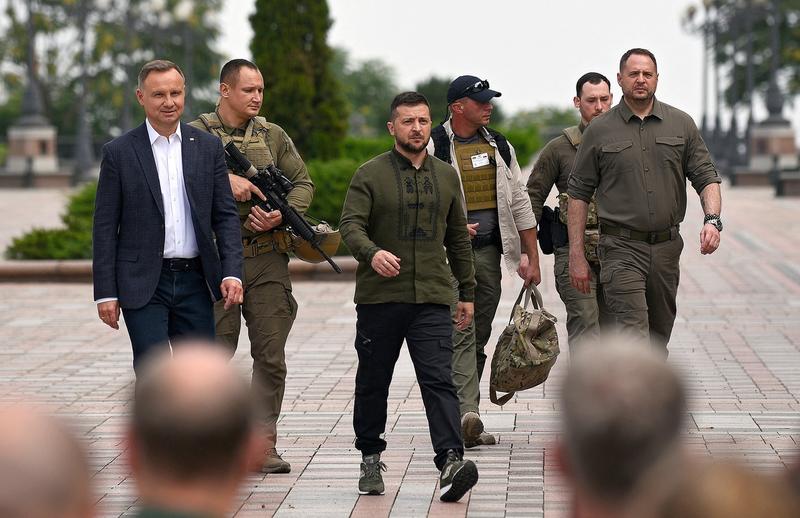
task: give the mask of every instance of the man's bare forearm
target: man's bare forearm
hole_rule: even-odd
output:
[[[519,232],[523,250],[528,256],[531,261],[538,261],[537,231],[536,227]]]
[[[701,205],[705,214],[714,214],[721,215],[721,191],[719,183],[710,183],[701,191],[700,196]]]
[[[589,204],[585,201],[570,197],[568,207],[568,232],[570,247],[570,255],[576,254],[582,256],[584,255],[584,236]]]

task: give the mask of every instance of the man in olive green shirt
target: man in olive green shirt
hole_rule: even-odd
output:
[[[464,461],[458,398],[453,384],[451,366],[453,325],[449,306],[454,297],[451,275],[457,279],[459,298],[455,315],[457,329],[465,329],[472,320],[475,282],[471,251],[458,176],[451,166],[429,155],[426,150],[431,130],[430,108],[426,98],[417,92],[405,92],[393,99],[388,129],[395,139],[395,148],[363,164],[354,174],[344,204],[341,220],[341,235],[358,262],[355,295],[357,317],[355,346],[359,361],[356,377],[353,424],[356,436],[356,446],[363,454],[359,484],[359,494],[384,494],[381,472],[386,466],[379,460],[387,442],[381,438],[387,419],[387,399],[393,372],[403,341],[407,342],[426,410],[435,457],[434,461],[440,472],[440,500],[457,501],[477,482],[478,472],[474,462]]]
[[[283,228],[282,216],[279,210],[264,211],[257,205],[266,196],[240,172],[231,171],[228,178],[239,210],[244,257],[243,269],[244,303],[224,310],[223,305],[215,305],[216,337],[234,352],[238,344],[242,315],[247,325],[253,364],[253,386],[269,438],[262,471],[266,473],[289,473],[291,466],[277,452],[277,422],[281,410],[286,380],[285,345],[298,311],[288,270],[290,240]],[[224,65],[220,74],[220,97],[216,112],[201,115],[190,125],[217,135],[226,146],[231,141],[258,170],[273,163],[295,186],[287,195],[287,202],[301,214],[312,202],[314,187],[305,165],[290,138],[282,128],[258,115],[263,102],[264,80],[257,66],[246,59],[234,59]]]
[[[589,291],[589,269],[584,253],[584,232],[589,200],[595,192],[600,223],[600,239],[598,249],[601,267],[600,281],[603,287],[605,299],[617,325],[666,349],[675,319],[680,255],[684,243],[677,229],[685,215],[687,178],[699,195],[705,216],[700,236],[701,254],[712,254],[720,244],[721,212],[720,178],[694,122],[687,114],[654,98],[658,77],[656,59],[649,50],[636,48],[628,51],[622,56],[617,80],[623,92],[623,100],[608,112],[594,120],[584,133],[568,185],[569,205],[570,274],[574,287],[585,294]]]
[[[572,286],[568,271],[569,249],[566,237],[567,199],[567,183],[584,130],[595,117],[609,110],[613,99],[610,89],[610,81],[604,75],[590,71],[579,78],[576,85],[576,95],[573,102],[581,117],[580,125],[564,129],[562,134],[548,142],[540,154],[528,180],[527,187],[533,211],[541,229],[542,213],[545,202],[554,184],[559,192],[559,207],[556,211],[558,217],[549,224],[554,227],[552,234],[554,243],[554,273],[557,289],[567,312],[567,329],[571,352],[582,341],[597,338],[601,321],[604,325],[607,317],[601,289],[598,283],[600,267],[596,252],[597,221],[595,203],[590,203],[590,215],[595,215],[587,221],[586,256],[590,266],[590,293],[582,293]],[[556,237],[561,237],[563,241],[556,243]],[[523,263],[528,259],[523,256]]]

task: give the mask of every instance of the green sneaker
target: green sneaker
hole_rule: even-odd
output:
[[[448,450],[447,455],[447,460],[440,474],[440,500],[447,502],[456,502],[466,494],[478,481],[478,471],[476,465],[470,460],[464,461],[454,450]]]
[[[385,490],[384,484],[382,478],[381,471],[386,471],[387,467],[380,459],[380,453],[366,455],[364,454],[360,468],[359,489],[359,494],[364,495],[383,495]]]

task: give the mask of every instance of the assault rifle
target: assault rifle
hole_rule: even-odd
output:
[[[277,210],[281,212],[283,219],[295,234],[307,242],[328,262],[337,273],[342,273],[341,269],[320,246],[317,235],[311,225],[286,201],[288,193],[294,188],[294,184],[272,163],[261,170],[256,169],[239,150],[232,141],[224,147],[228,168],[241,173],[263,193],[267,199],[258,204],[267,211]]]

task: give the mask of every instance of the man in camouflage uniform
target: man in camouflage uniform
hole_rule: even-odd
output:
[[[584,294],[575,289],[571,284],[568,267],[569,259],[569,248],[567,236],[567,183],[583,132],[593,118],[609,110],[613,97],[610,91],[610,82],[604,75],[594,72],[590,72],[580,77],[576,85],[576,94],[573,101],[580,114],[581,120],[579,125],[564,129],[561,135],[548,142],[540,154],[527,183],[528,192],[536,219],[542,224],[542,213],[545,202],[554,184],[559,192],[558,200],[559,205],[549,226],[543,232],[552,232],[554,253],[554,271],[556,286],[567,312],[567,329],[570,347],[574,349],[580,342],[597,337],[601,322],[605,325],[607,318],[601,288],[598,284],[600,267],[596,252],[599,234],[595,201],[590,203],[585,235],[586,257],[590,267],[590,292]]]
[[[253,387],[259,409],[265,421],[269,442],[262,471],[266,473],[289,473],[290,465],[280,457],[275,448],[277,437],[276,423],[281,409],[286,379],[285,344],[297,311],[288,270],[289,239],[285,231],[281,230],[282,216],[278,210],[267,212],[256,205],[265,195],[241,174],[230,172],[229,179],[239,210],[244,251],[244,303],[227,311],[220,305],[215,306],[216,336],[234,352],[238,342],[242,314],[247,325],[253,360]],[[224,64],[220,77],[220,97],[216,111],[202,115],[190,124],[219,136],[225,144],[232,141],[258,170],[274,163],[295,186],[287,197],[288,203],[302,214],[311,203],[314,187],[305,165],[289,137],[282,128],[258,116],[262,103],[264,86],[263,77],[256,65],[244,59],[236,59]]]

